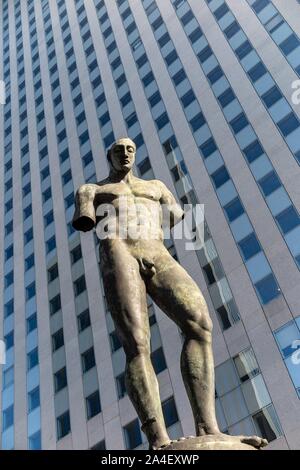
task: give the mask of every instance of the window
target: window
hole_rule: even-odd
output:
[[[298,118],[297,118],[293,112],[278,122],[278,125],[281,131],[285,137],[289,135],[289,134],[300,126]]]
[[[71,431],[70,422],[70,418],[69,411],[66,412],[57,418],[57,436],[58,440],[62,438],[67,435]]]
[[[239,198],[236,198],[235,200],[224,207],[226,213],[229,221],[230,222],[234,221],[237,218],[244,213],[244,210]]]
[[[90,419],[101,412],[101,407],[100,400],[99,391],[97,391],[92,394],[86,398],[87,417],[88,421]]]
[[[69,170],[63,174],[62,177],[63,185],[67,184],[72,178],[72,175],[71,170]]]
[[[285,234],[292,230],[300,224],[300,218],[293,206],[290,206],[290,207],[282,212],[278,215],[276,216],[276,220],[277,220],[284,234]]]
[[[270,0],[256,0],[255,2],[254,0],[252,7],[254,11],[258,14],[270,3]]]
[[[87,372],[89,370],[95,366],[95,361],[94,350],[92,346],[90,349],[86,351],[81,355],[82,361],[82,365],[83,373]]]
[[[50,311],[50,315],[52,315],[54,314],[61,309],[61,298],[59,293],[58,295],[57,295],[49,301]]]
[[[261,145],[258,140],[256,140],[244,149],[243,151],[249,163],[251,163],[258,158],[263,154],[264,154],[264,151]]]
[[[2,427],[3,431],[4,431],[13,425],[14,419],[14,408],[12,404],[11,406],[4,410],[3,413],[3,420]]]
[[[163,128],[169,121],[168,115],[165,111],[163,114],[158,117],[155,121],[159,130]]]
[[[86,285],[85,276],[83,275],[79,278],[73,283],[74,287],[75,296],[77,296],[79,295],[86,290]]]
[[[186,78],[186,74],[184,70],[185,69],[180,69],[172,78],[175,84],[175,86],[177,86]]]
[[[167,368],[165,358],[162,347],[159,348],[151,353],[151,360],[156,374],[158,374]]]
[[[14,383],[14,366],[12,366],[7,369],[3,371],[3,389],[7,388],[8,387]]]
[[[218,66],[209,73],[208,73],[207,77],[211,84],[212,85],[217,81],[224,75],[222,70],[220,66],[218,64]]]
[[[173,397],[168,398],[170,399],[165,400],[162,404],[162,408],[165,421],[166,425],[166,427],[169,427],[179,421],[176,407],[175,402]]]
[[[58,271],[58,265],[56,262],[56,264],[52,266],[52,267],[48,269],[48,282],[51,282],[57,278],[59,274]]]
[[[26,288],[26,301],[30,300],[31,298],[35,296],[36,292],[35,282],[33,282],[28,286]]]
[[[272,171],[262,179],[259,182],[261,188],[265,196],[267,196],[273,192],[280,187],[281,187],[281,183],[278,178],[278,177],[274,171]]]
[[[263,304],[266,304],[275,298],[279,295],[280,295],[280,290],[275,279],[273,274],[271,274],[254,285],[257,289],[259,293],[261,300]]]
[[[56,393],[63,389],[63,388],[67,386],[67,374],[66,367],[64,367],[58,371],[54,374],[54,385],[55,391]]]
[[[127,393],[125,381],[125,374],[123,373],[116,377],[116,381],[118,397],[120,399],[124,397]]]
[[[141,434],[138,419],[135,420],[128,424],[123,428],[124,432],[125,440],[125,444],[127,449],[133,449],[140,445],[142,442]]]
[[[226,305],[222,305],[222,306],[216,309],[221,326],[223,331],[226,330],[232,326],[231,320],[230,319],[228,309],[224,306]]]
[[[186,94],[181,97],[181,100],[184,107],[186,107],[196,99],[195,95],[193,91],[194,90],[189,90]]]
[[[106,450],[106,447],[105,440],[103,440],[101,441],[92,447],[91,448],[90,450]]]
[[[28,372],[30,370],[37,365],[38,365],[39,361],[38,356],[38,348],[35,348],[35,349],[28,353],[27,356],[27,368]]]
[[[11,300],[5,304],[4,309],[4,317],[6,318],[11,315],[14,311],[14,303],[13,299]]]
[[[33,215],[32,214],[32,206],[30,203],[30,205],[26,207],[23,211],[23,216],[25,221],[29,216]]]
[[[33,314],[27,318],[26,323],[27,334],[29,334],[29,333],[37,328],[37,314],[35,313]]]
[[[81,332],[90,326],[91,322],[90,321],[89,309],[86,309],[86,310],[79,314],[77,318],[78,324],[78,328],[79,332]]]
[[[14,279],[14,273],[15,272],[11,271],[6,275],[5,276],[5,288],[9,287],[12,283],[13,285]]]
[[[248,73],[248,74],[253,82],[255,82],[260,78],[267,72],[266,68],[262,62],[260,62],[254,66]]]
[[[38,431],[28,438],[28,446],[29,450],[41,450],[41,431]]]
[[[199,28],[201,27],[197,27],[194,31],[191,31],[193,32],[189,34],[189,38],[192,43],[194,44],[198,39],[202,37],[203,34],[201,29]]]
[[[241,60],[249,54],[253,49],[251,43],[247,40],[237,48],[235,52],[239,59],[240,60]]]
[[[49,199],[50,199],[52,195],[51,193],[51,189],[50,187],[46,189],[42,194],[43,198],[43,202],[45,202]]]
[[[202,153],[204,158],[206,158],[211,155],[211,154],[217,150],[217,147],[215,142],[213,138],[209,138],[205,143],[200,146],[200,149]]]
[[[283,54],[287,55],[295,49],[300,45],[300,41],[297,36],[293,33],[290,36],[281,43],[279,44],[279,48],[282,50]]]
[[[14,251],[13,244],[9,246],[5,251],[5,261],[9,260],[13,255]]]
[[[35,389],[28,393],[28,412],[30,412],[40,406],[40,394],[39,387],[36,387]]]
[[[54,352],[64,345],[64,339],[63,328],[62,328],[52,335],[52,351]]]
[[[116,332],[114,331],[109,335],[110,339],[111,349],[113,353],[122,347],[122,345]]]
[[[51,224],[54,220],[54,215],[52,210],[48,212],[44,217],[44,221],[45,227],[46,227]]]
[[[77,245],[70,253],[71,257],[71,263],[73,264],[77,262],[78,260],[82,258],[82,256],[81,245]]]
[[[270,442],[276,439],[281,434],[280,430],[280,426],[272,405],[270,405],[265,408],[261,410],[257,413],[253,415],[253,420],[257,429],[257,433],[265,438]]]
[[[141,174],[142,175],[143,175],[148,171],[151,169],[151,165],[150,161],[148,157],[147,157],[139,164],[138,165],[139,170]]]
[[[204,116],[201,111],[195,117],[190,120],[190,124],[194,132],[204,125],[206,121],[205,120]]]
[[[152,95],[150,96],[149,101],[151,107],[155,107],[154,106],[161,101],[161,96],[159,91],[157,91]]]
[[[247,350],[240,353],[234,358],[234,362],[241,382],[244,382],[248,380],[253,378],[259,374],[259,368],[255,357],[251,348]]]
[[[4,339],[6,347],[6,351],[7,351],[14,346],[14,331],[11,331],[11,332],[4,336]]]
[[[226,3],[224,2],[221,6],[214,11],[214,15],[218,21],[229,11],[229,9]]]
[[[280,90],[279,90],[277,86],[274,86],[262,96],[262,99],[267,107],[269,108],[270,107],[282,98],[282,94]]]
[[[24,242],[25,244],[29,242],[33,239],[33,230],[31,227],[29,230],[24,233]]]
[[[235,96],[231,88],[229,88],[218,97],[218,99],[220,103],[223,108],[225,107],[235,99]]]
[[[254,233],[253,233],[248,236],[239,242],[239,246],[240,248],[245,261],[246,261],[256,254],[261,251],[261,248],[256,236]]]
[[[48,240],[46,242],[46,250],[47,254],[49,253],[56,248],[56,240],[54,235],[53,237],[52,237]]]
[[[241,114],[231,121],[230,124],[233,130],[236,134],[246,127],[248,124],[249,123],[244,113],[241,113]]]
[[[210,176],[212,177],[212,178],[216,188],[218,188],[227,182],[230,178],[230,177],[227,170],[225,166],[223,166]]]

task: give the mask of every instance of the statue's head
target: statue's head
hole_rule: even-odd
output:
[[[107,157],[111,166],[117,171],[129,171],[131,170],[135,160],[136,146],[134,142],[130,139],[126,137],[127,138],[121,138],[116,141],[107,152]]]

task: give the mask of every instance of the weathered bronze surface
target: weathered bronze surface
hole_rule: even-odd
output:
[[[163,416],[157,379],[150,358],[150,332],[147,308],[146,294],[150,295],[154,301],[180,328],[185,338],[181,356],[181,370],[188,397],[192,407],[197,436],[215,436],[215,440],[228,443],[228,436],[221,434],[217,423],[215,411],[214,365],[212,349],[212,324],[206,303],[196,283],[176,260],[170,255],[163,242],[162,217],[158,220],[154,233],[140,239],[114,237],[100,240],[100,264],[103,278],[105,293],[118,335],[122,343],[126,356],[126,368],[125,375],[127,391],[140,419],[151,449],[158,449],[168,446],[174,446],[168,435]],[[111,217],[117,225],[120,224],[119,211],[120,200],[125,198],[129,206],[142,205],[149,211],[159,208],[163,205],[169,209],[173,225],[183,218],[183,211],[165,185],[159,180],[146,181],[134,176],[132,169],[135,158],[135,144],[129,138],[123,138],[116,141],[108,153],[110,168],[109,176],[97,184],[85,184],[80,187],[76,195],[76,206],[73,222],[74,229],[85,231],[93,229],[96,224],[96,210],[102,204],[111,204],[116,211]],[[241,442],[259,448],[267,443],[260,438],[240,436],[235,438],[233,445]],[[135,217],[133,213],[126,222],[129,228],[141,223]],[[191,445],[197,447],[195,438],[181,442]]]

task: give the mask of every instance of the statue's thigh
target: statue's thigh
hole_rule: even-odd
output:
[[[142,336],[144,341],[149,341],[149,329],[146,290],[144,282],[141,277],[137,261],[130,254],[124,254],[116,260],[112,260],[111,268],[103,271],[103,283],[108,305],[119,337],[123,344],[130,342],[139,342]]]
[[[171,257],[168,253],[160,257],[156,273],[152,278],[147,281],[147,290],[157,305],[184,330],[188,321],[200,323],[206,320],[209,321],[209,316],[207,306],[203,296],[199,288],[195,282],[180,264]]]

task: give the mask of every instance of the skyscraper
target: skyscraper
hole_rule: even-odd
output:
[[[293,97],[300,74],[300,3],[293,0],[65,0],[0,0],[0,77],[6,84],[6,104],[0,106],[1,176],[1,296],[0,338],[6,341],[6,364],[1,367],[1,449],[119,449],[147,447],[135,413],[124,388],[124,355],[105,302],[98,265],[97,238],[92,232],[80,236],[71,226],[76,188],[84,182],[98,182],[108,174],[106,151],[115,139],[128,134],[137,144],[136,172],[144,179],[162,179],[182,203],[205,204],[205,245],[197,251],[186,251],[180,240],[166,241],[169,250],[193,276],[204,293],[214,324],[214,347],[216,371],[216,405],[220,429],[231,434],[261,434],[270,441],[270,449],[298,448],[300,437],[300,358],[296,351],[300,341],[300,220],[299,216],[300,138],[300,106]],[[179,331],[149,299],[149,319],[152,335],[152,360],[159,379],[165,419],[171,437],[194,434],[192,416],[180,375],[179,358],[182,340]]]

